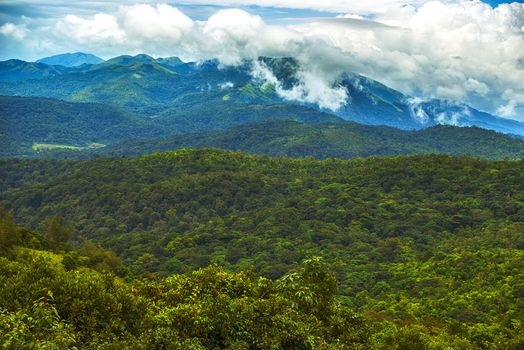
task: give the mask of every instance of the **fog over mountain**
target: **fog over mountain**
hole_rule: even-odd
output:
[[[256,2],[236,0],[220,1],[211,7],[194,0],[182,5],[156,3],[110,2],[103,12],[87,5],[71,8],[59,1],[46,1],[21,9],[15,2],[7,1],[5,5],[13,11],[4,14],[0,27],[2,46],[10,48],[1,52],[4,59],[17,57],[31,60],[44,55],[80,49],[107,58],[124,53],[146,53],[156,56],[179,56],[185,60],[201,60],[217,58],[224,64],[232,65],[261,56],[294,57],[300,62],[300,90],[293,91],[296,97],[336,110],[352,98],[336,82],[341,73],[349,71],[364,75],[424,101],[438,98],[466,103],[480,110],[518,120],[523,120],[524,88],[524,3],[492,5],[477,0],[465,1],[350,1],[300,2],[291,0],[282,2],[271,1],[253,6]],[[281,9],[290,13],[308,10],[312,18],[281,18],[276,15]]]

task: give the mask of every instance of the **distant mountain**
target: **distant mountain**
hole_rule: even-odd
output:
[[[144,54],[138,54],[140,55],[133,56],[127,55],[123,55],[112,58],[104,62],[104,66],[117,65],[130,65],[138,63],[156,63],[156,60],[152,57],[148,55]]]
[[[376,81],[357,75],[346,75],[341,83],[347,90],[352,100],[335,113],[344,118],[371,125],[383,124],[403,129],[420,129],[436,125],[474,126],[510,134],[524,135],[524,123],[513,120],[501,118],[475,109],[462,103],[437,99],[425,100],[418,99],[407,96]]]
[[[477,126],[481,128],[492,130],[496,130],[504,133],[524,136],[524,123],[491,115],[491,114],[479,111],[464,104],[453,102],[433,99],[419,104],[418,108],[426,113],[431,119],[430,124],[437,124],[453,125],[466,126]]]
[[[103,62],[104,60],[94,55],[80,52],[74,53],[66,53],[52,56],[40,59],[35,62],[42,63],[50,65],[59,65],[67,67],[73,67],[80,66],[86,64],[98,64]]]
[[[180,58],[176,57],[168,57],[166,58],[158,58],[156,61],[160,64],[168,67],[175,68],[179,66],[184,64],[184,63]]]
[[[357,157],[439,153],[476,156],[486,159],[519,159],[524,157],[524,140],[515,138],[499,133],[475,127],[457,127],[440,125],[417,131],[405,131],[390,127],[361,125],[353,122],[348,122],[333,124],[308,124],[292,121],[275,120],[244,125],[222,131],[176,135],[153,140],[130,140],[90,152],[105,156],[133,156],[175,150],[181,148],[220,148],[230,150],[237,150],[250,153],[277,156],[303,157],[310,156],[321,159],[331,157],[349,159]]]
[[[342,75],[336,83],[346,89],[351,99],[337,111],[320,110],[318,106],[285,99],[278,94],[274,85],[254,79],[252,73],[254,62],[246,61],[237,66],[224,67],[216,59],[200,63],[190,62],[186,63],[175,57],[156,59],[147,55],[119,56],[99,64],[68,68],[60,66],[26,66],[20,62],[16,65],[9,61],[0,62],[0,94],[7,95],[51,97],[76,102],[92,102],[112,104],[138,115],[175,121],[185,120],[189,126],[200,123],[221,124],[219,119],[233,111],[244,110],[254,110],[253,105],[299,105],[336,115],[344,119],[370,125],[385,125],[407,130],[421,129],[440,124],[462,126],[476,126],[501,132],[524,136],[524,123],[497,117],[460,103],[441,100],[422,100],[405,95],[378,82],[350,72]],[[273,58],[261,57],[258,63],[266,66],[278,79],[283,89],[291,89],[299,84],[298,73],[300,68],[296,60],[289,58]],[[180,132],[196,131],[200,129],[183,127]]]

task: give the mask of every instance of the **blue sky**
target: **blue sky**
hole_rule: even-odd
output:
[[[491,5],[492,6],[498,6],[499,4],[506,3],[510,3],[507,1],[501,1],[489,0],[485,0],[487,1],[483,1]],[[523,1],[519,1],[517,2],[521,2]]]

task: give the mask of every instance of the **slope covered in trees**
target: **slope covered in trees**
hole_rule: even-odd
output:
[[[515,138],[499,133],[478,128],[463,128],[448,126],[437,126],[418,131],[404,131],[388,127],[362,125],[350,122],[331,124],[310,124],[279,120],[245,125],[222,131],[169,136],[157,139],[131,140],[82,154],[75,152],[48,154],[43,156],[86,157],[95,154],[103,156],[132,156],[148,154],[154,152],[170,151],[186,147],[198,148],[209,147],[276,156],[305,157],[310,156],[321,159],[331,157],[346,159],[359,157],[412,154],[445,153],[455,155],[469,155],[489,159],[521,159],[524,155],[524,140]]]
[[[146,119],[133,116],[117,108],[101,104],[91,103],[72,103],[44,98],[14,97],[0,96],[0,156],[11,156],[31,154],[33,143],[40,143],[63,144],[73,146],[85,146],[91,143],[110,143],[134,137],[165,135],[151,127]]]
[[[414,322],[436,334],[448,334],[449,341],[463,339],[454,348],[506,348],[500,337],[519,343],[517,335],[523,321],[524,242],[522,234],[524,218],[524,161],[495,162],[445,156],[420,156],[354,160],[350,161],[258,157],[240,153],[215,150],[182,150],[131,159],[120,158],[83,161],[0,160],[2,201],[22,223],[36,228],[50,216],[59,214],[74,225],[77,233],[115,251],[133,274],[155,272],[164,275],[187,273],[214,263],[230,271],[252,270],[254,274],[277,280],[311,256],[321,256],[331,267],[340,283],[341,303],[374,319]]]
[[[344,298],[337,295],[337,279],[330,267],[319,257],[309,258],[277,280],[257,277],[251,270],[233,273],[214,265],[183,275],[172,275],[166,278],[153,275],[141,276],[131,275],[113,253],[84,239],[74,244],[63,235],[57,243],[56,232],[71,231],[71,227],[59,216],[48,218],[41,233],[17,225],[9,212],[0,207],[0,343],[2,349],[49,348],[54,349],[77,348],[85,349],[118,348],[149,349],[352,349],[516,349],[523,345],[524,339],[520,332],[518,315],[509,323],[497,323],[443,322],[436,319],[406,319],[394,320],[376,312],[357,313]],[[492,301],[486,301],[487,307],[495,307]]]
[[[272,105],[243,105],[231,104],[226,108],[216,108],[211,104],[204,104],[199,108],[172,115],[155,118],[137,117],[121,108],[99,103],[73,103],[54,99],[30,97],[0,97],[0,156],[6,157],[21,156],[34,156],[37,152],[31,148],[36,143],[45,143],[72,146],[85,146],[92,143],[110,144],[136,138],[152,138],[189,132],[219,130],[252,122],[287,119],[308,123],[334,123],[343,121],[338,117],[301,106],[276,104]]]
[[[285,105],[231,105],[227,108],[214,110],[212,105],[176,116],[149,118],[135,116],[119,108],[97,103],[74,103],[51,99],[24,97],[0,97],[0,156],[6,157],[23,156],[58,158],[88,158],[94,155],[111,156],[132,156],[187,147],[214,147],[259,154],[280,155],[296,157],[312,156],[316,158],[338,157],[347,159],[362,156],[438,153],[478,156],[487,159],[518,159],[524,155],[524,141],[502,134],[477,128],[461,128],[446,126],[438,126],[418,131],[406,131],[382,126],[368,126],[342,120],[335,116],[301,106]],[[108,145],[106,147],[72,152],[70,146],[87,148],[92,143]],[[49,150],[32,147],[36,144],[63,145],[59,150]]]

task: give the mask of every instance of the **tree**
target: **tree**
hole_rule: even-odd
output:
[[[2,206],[0,206],[0,251],[4,251],[8,249],[12,246],[17,243],[17,236],[18,232],[17,227],[12,215],[12,212],[8,210]]]
[[[298,271],[289,273],[279,280],[279,289],[291,300],[294,307],[312,313],[320,319],[325,319],[330,316],[333,303],[338,291],[338,285],[335,274],[331,271],[321,257],[313,257],[308,259],[304,260],[302,268]]]
[[[68,224],[62,216],[57,215],[50,218],[46,219],[43,226],[43,230],[48,240],[49,244],[52,249],[56,249],[64,245],[72,236],[74,230],[72,226]]]

